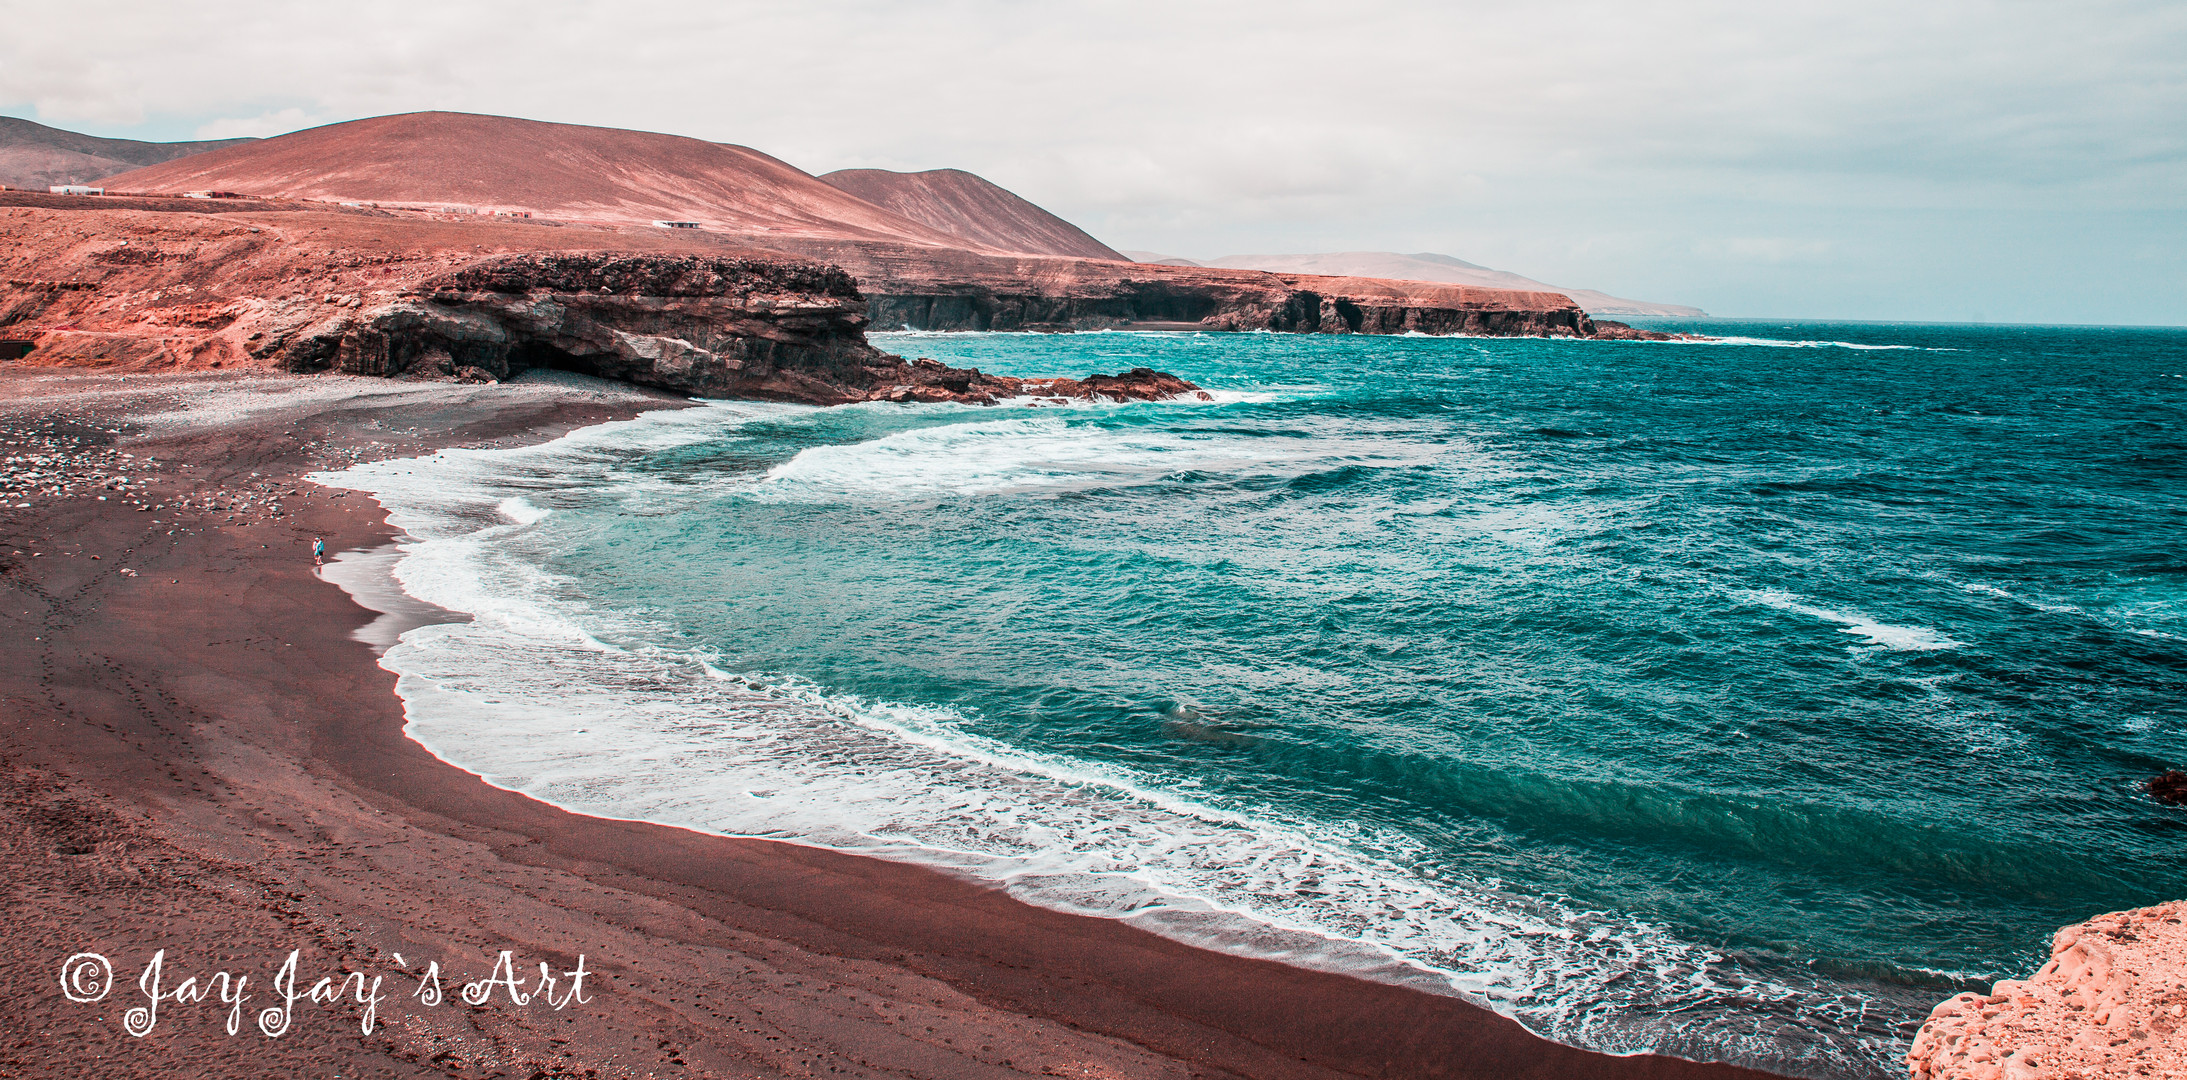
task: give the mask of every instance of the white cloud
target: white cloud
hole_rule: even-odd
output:
[[[300,108],[291,107],[275,111],[264,112],[252,117],[224,117],[201,124],[195,129],[195,138],[201,140],[215,140],[239,138],[263,138],[291,132],[319,124],[321,120]]]

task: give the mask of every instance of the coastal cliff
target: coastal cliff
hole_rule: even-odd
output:
[[[0,208],[0,234],[11,246],[0,274],[0,336],[29,345],[25,363],[141,370],[236,368],[495,381],[529,368],[565,369],[698,396],[757,398],[829,404],[868,400],[988,402],[1018,396],[1149,398],[1197,391],[1183,380],[1153,372],[1033,382],[888,355],[865,341],[866,300],[842,269],[765,251],[655,245],[653,250],[591,250],[617,233],[429,222],[307,211],[209,214]]]
[[[1031,256],[1000,256],[898,244],[769,237],[767,246],[841,265],[860,281],[875,328],[958,331],[1073,330],[1146,327],[1235,331],[1572,337],[1664,337],[1593,319],[1564,294],[1416,282]]]
[[[2103,915],[2057,932],[2049,961],[2027,981],[1998,981],[1990,995],[1963,993],[1938,1006],[1915,1039],[1907,1060],[1913,1080],[2036,1080],[2040,1078],[2099,1080],[2187,1076],[2187,900]]]

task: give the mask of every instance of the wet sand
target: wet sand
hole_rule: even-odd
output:
[[[66,416],[69,430],[128,458],[136,491],[11,500],[0,516],[0,850],[6,861],[8,934],[0,935],[0,1074],[27,1076],[851,1076],[1733,1078],[1765,1074],[1657,1057],[1614,1058],[1555,1045],[1462,1000],[1194,949],[1113,921],[1058,914],[931,870],[809,848],[582,817],[485,784],[406,740],[393,677],[352,633],[375,618],[314,572],[308,545],[322,535],[331,551],[371,550],[393,539],[375,503],[301,481],[313,469],[445,446],[530,441],[675,401],[611,386],[401,384],[327,376],[294,379],[313,392],[248,416],[231,406],[260,382],[0,372],[0,438],[16,456],[36,424]],[[280,1038],[257,1031],[259,1012],[282,1001],[271,982],[292,949],[305,984],[349,970],[384,979],[376,1031],[360,1031],[362,1006],[298,1001]],[[123,1011],[147,1003],[137,979],[163,948],[162,989],[221,970],[252,977],[234,1036],[225,1033],[229,1005],[163,1000],[149,1035],[126,1034]],[[558,982],[520,1007],[503,988],[480,1007],[457,1000],[458,983],[483,978],[505,949],[527,993],[544,961]],[[63,958],[84,951],[109,958],[114,989],[98,1002],[69,1001],[58,979]],[[439,963],[448,1000],[434,1007],[411,995],[429,961]],[[126,418],[208,401],[195,420],[144,424]],[[587,1001],[567,997],[580,953]]]

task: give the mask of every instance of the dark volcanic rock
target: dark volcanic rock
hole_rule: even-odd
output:
[[[2172,769],[2151,779],[2143,787],[2157,801],[2171,805],[2187,805],[2187,772]]]
[[[491,257],[428,280],[392,302],[359,310],[336,325],[288,339],[269,337],[258,348],[294,371],[330,366],[355,375],[400,375],[427,365],[426,374],[447,374],[465,366],[480,369],[500,379],[534,366],[569,370],[704,396],[769,398],[830,403],[862,399],[875,367],[892,360],[864,341],[864,302],[848,276],[832,268],[797,261],[711,256],[557,252]]]
[[[1593,320],[1594,329],[1593,338],[1610,340],[1706,340],[1696,335],[1667,333],[1639,329],[1623,323],[1606,320]]]
[[[884,354],[865,341],[864,301],[847,273],[830,266],[755,258],[582,253],[534,253],[483,260],[424,283],[409,296],[345,320],[329,353],[327,332],[262,347],[287,351],[286,367],[301,370],[328,363],[354,375],[398,375],[424,368],[427,375],[478,371],[500,379],[534,366],[564,369],[708,397],[764,398],[828,404],[868,400],[985,403],[1026,394],[1150,401],[1194,392],[1199,388],[1174,376],[1141,368],[1121,376],[1029,381]]]
[[[1055,380],[1047,383],[1036,391],[1061,396],[1117,400],[1162,400],[1191,395],[1200,400],[1212,400],[1212,396],[1194,385],[1171,374],[1139,366],[1118,376],[1091,375],[1082,380]]]

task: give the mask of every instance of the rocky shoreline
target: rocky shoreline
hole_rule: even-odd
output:
[[[260,369],[496,382],[533,367],[567,370],[690,395],[831,404],[875,400],[988,404],[1021,396],[1147,400],[1197,392],[1199,388],[1162,372],[1029,381],[888,355],[865,340],[867,302],[850,275],[838,268],[766,251],[597,250],[599,235],[468,223],[439,225],[295,210],[261,221],[241,213],[202,216],[123,209],[89,213],[22,207],[0,212],[0,234],[13,243],[0,292],[0,336],[22,341],[28,365],[88,367],[122,371]],[[564,248],[510,250],[510,241],[571,240]]]
[[[1671,337],[1591,319],[1565,296],[1418,283],[967,252],[882,243],[771,238],[765,248],[737,238],[590,225],[344,210],[286,200],[239,200],[200,212],[177,205],[205,201],[1,194],[0,336],[25,363],[129,371],[255,369],[497,381],[532,366],[565,369],[682,393],[832,404],[870,400],[990,403],[1011,397],[1165,397],[1199,390],[1173,375],[1027,381],[889,356],[865,341],[868,327],[944,330],[1069,330],[1135,328],[1386,334],[1416,333],[1626,339]]]
[[[2187,1077],[2187,900],[2108,914],[2060,930],[2052,941],[2050,960],[2030,979],[1999,981],[1989,995],[1963,993],[1939,1005],[1916,1037],[1907,1059],[1913,1080],[2097,1080]]]

